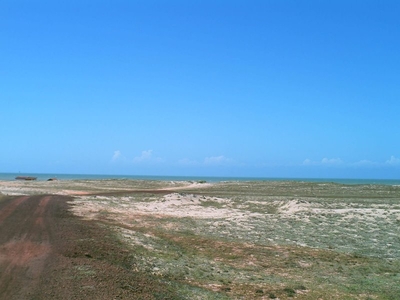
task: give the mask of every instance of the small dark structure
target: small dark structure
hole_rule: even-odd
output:
[[[55,178],[50,178],[46,181],[57,181],[59,179]]]
[[[25,176],[18,176],[14,179],[19,180],[21,180],[32,181],[37,179],[37,177]]]

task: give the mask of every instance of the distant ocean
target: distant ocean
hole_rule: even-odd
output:
[[[32,173],[0,173],[0,180],[7,181],[13,181],[18,176],[28,176],[37,177],[37,180],[44,181],[52,178],[56,178],[59,180],[93,180],[116,179],[147,180],[179,181],[196,181],[203,180],[209,182],[236,181],[286,181],[309,182],[315,182],[319,183],[326,182],[330,182],[344,184],[370,184],[393,185],[400,185],[400,179],[354,179],[332,178],[273,178],[251,177],[217,177],[195,176],[151,176],[129,175],[109,175],[87,174],[46,174],[42,173],[38,174]]]

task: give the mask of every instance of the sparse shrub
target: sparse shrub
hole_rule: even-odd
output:
[[[301,284],[299,285],[297,285],[293,288],[296,290],[303,290],[303,291],[308,289],[303,285]]]
[[[276,299],[277,297],[274,293],[270,292],[268,296],[269,296],[270,299]]]
[[[293,297],[296,293],[296,291],[292,288],[287,287],[287,288],[284,289],[284,291],[287,295],[289,297]]]

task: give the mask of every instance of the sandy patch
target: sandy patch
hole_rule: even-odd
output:
[[[318,204],[314,203],[312,204],[306,201],[300,200],[291,200],[287,201],[283,201],[275,202],[278,206],[278,210],[281,215],[293,215],[301,213],[308,213],[317,215],[330,214],[335,214],[344,216],[348,218],[355,217],[362,217],[366,218],[371,217],[375,218],[377,217],[386,218],[391,215],[395,214],[400,216],[400,209],[393,209],[389,206],[379,206],[379,208],[356,208],[352,207],[346,208],[320,208]]]
[[[202,206],[204,203],[227,204],[231,202],[231,200],[227,199],[212,197],[200,196],[189,194],[172,193],[167,195],[156,201],[148,203],[137,203],[133,206],[142,213],[155,214],[161,214],[166,216],[177,217],[213,218],[225,218],[235,214],[234,210],[226,208],[206,207]]]
[[[90,219],[98,219],[100,214],[106,214],[113,218],[118,218],[119,222],[124,223],[124,220],[141,217],[148,216],[159,218],[166,218],[170,217],[177,218],[183,218],[187,217],[203,219],[222,219],[240,223],[252,217],[261,216],[261,214],[252,212],[245,211],[229,207],[232,203],[232,199],[197,195],[193,194],[171,193],[150,201],[136,201],[131,197],[98,197],[82,196],[76,198],[72,209],[75,214]]]
[[[86,191],[72,190],[63,190],[61,191],[56,193],[56,194],[61,195],[67,195],[74,196],[74,195],[78,196],[82,195],[86,195],[90,194],[90,193]]]
[[[277,203],[280,207],[279,208],[279,212],[283,214],[293,214],[297,213],[301,211],[305,211],[310,210],[311,206],[310,203],[304,201],[296,200],[292,200],[288,201],[281,201]]]
[[[196,183],[186,181],[184,182],[179,182],[180,184],[184,183],[184,185],[182,186],[173,186],[165,188],[161,188],[160,190],[179,190],[190,189],[194,188],[195,189],[202,188],[206,188],[212,186],[212,184],[210,183],[202,183],[194,182]],[[175,182],[170,182],[174,185],[177,183]]]
[[[59,180],[55,181],[0,181],[0,194],[8,195],[12,196],[19,195],[48,194],[67,195],[75,196],[92,194],[116,191],[114,192],[128,191],[141,191],[145,192],[152,191],[179,191],[187,189],[197,189],[209,187],[214,184],[208,183],[203,183],[188,181],[156,181],[134,180]]]

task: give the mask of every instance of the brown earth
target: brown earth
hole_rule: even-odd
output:
[[[171,287],[156,277],[135,271],[135,262],[129,257],[129,252],[107,229],[104,225],[91,221],[83,220],[71,214],[69,208],[72,198],[58,195],[39,195],[35,196],[4,197],[0,199],[0,299],[144,299],[179,299]]]

